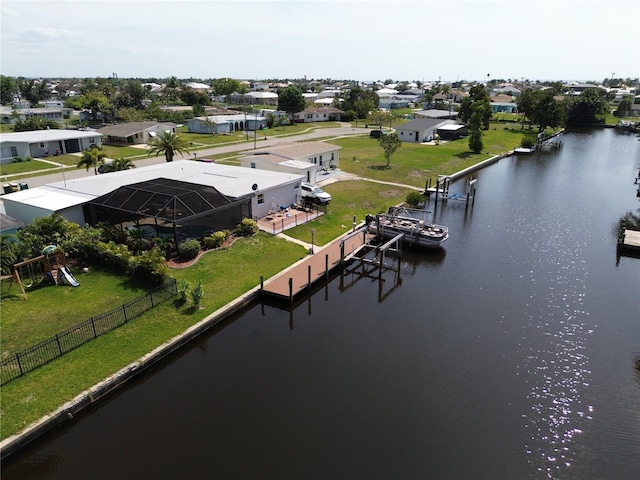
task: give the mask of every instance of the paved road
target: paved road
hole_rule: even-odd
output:
[[[335,137],[333,138],[355,135],[368,135],[370,128],[353,128],[347,123],[341,123],[342,127],[328,128],[316,128],[306,133],[289,136],[267,136],[267,140],[264,140],[264,133],[256,138],[256,148],[262,148],[283,142],[306,141],[320,138]],[[31,188],[51,183],[94,175],[93,169],[86,170],[73,167],[66,167],[63,174],[61,169],[55,173],[42,175],[22,180]],[[203,158],[207,156],[253,150],[255,146],[249,131],[249,143],[242,143],[196,150],[198,158]],[[135,161],[135,166],[140,167],[162,163],[166,160],[161,156]],[[175,157],[176,160],[185,159],[193,159],[193,154],[189,155],[179,155]],[[11,182],[11,176],[6,180]],[[1,182],[5,182],[4,176]],[[286,134],[286,127],[284,133]]]

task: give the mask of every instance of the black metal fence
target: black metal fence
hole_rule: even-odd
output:
[[[177,284],[175,279],[168,279],[160,286],[129,302],[111,310],[93,317],[86,321],[20,352],[0,362],[0,385],[3,385],[57,358],[97,337],[126,323],[157,305],[174,296],[177,292]]]

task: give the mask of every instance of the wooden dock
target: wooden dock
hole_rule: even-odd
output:
[[[313,252],[286,270],[268,280],[261,285],[261,290],[265,293],[284,299],[288,299],[292,301],[295,296],[306,289],[310,289],[315,282],[323,278],[327,278],[330,272],[335,268],[352,259],[355,252],[363,245],[369,242],[373,236],[367,233],[364,226],[349,233],[322,247],[315,247]]]
[[[625,229],[622,238],[621,246],[628,248],[640,249],[640,231]]]

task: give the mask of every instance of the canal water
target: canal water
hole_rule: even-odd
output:
[[[400,262],[389,259],[383,274],[356,266],[332,278],[290,310],[258,303],[145,374],[110,398],[9,458],[2,466],[2,480],[21,479],[445,479],[640,479],[640,296],[640,259],[616,255],[617,225],[626,213],[640,214],[634,179],[640,167],[640,140],[608,129],[565,134],[560,150],[506,158],[474,174],[478,179],[475,204],[466,208],[462,200],[439,201],[433,219],[450,227],[451,238],[437,251],[404,250]],[[452,184],[451,192],[462,192],[463,181]]]

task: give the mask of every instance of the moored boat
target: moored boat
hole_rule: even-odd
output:
[[[412,215],[407,209],[401,208],[391,208],[387,214],[367,215],[366,222],[369,232],[379,235],[384,238],[391,239],[402,233],[404,243],[430,248],[437,247],[449,237],[449,231],[448,227],[428,222]],[[422,211],[417,211],[421,213],[427,213]]]

